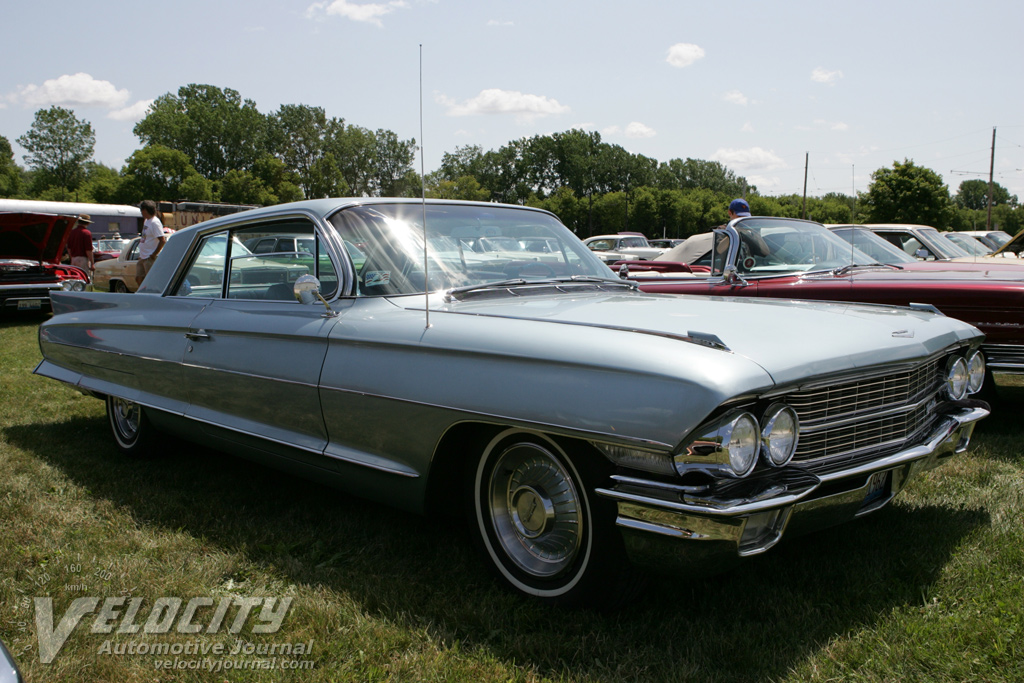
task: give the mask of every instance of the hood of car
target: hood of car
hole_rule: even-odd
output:
[[[37,213],[13,212],[0,212],[0,259],[18,259],[44,263],[58,263],[65,249],[69,235],[77,220],[76,216]]]
[[[812,376],[848,371],[873,365],[917,359],[936,353],[951,344],[981,336],[973,326],[938,314],[892,306],[700,296],[677,296],[628,292],[620,294],[540,295],[504,299],[452,302],[440,310],[473,315],[533,320],[580,327],[579,335],[587,335],[587,328],[611,329],[633,335],[633,341],[623,339],[624,352],[642,354],[645,335],[676,338],[683,344],[695,344],[742,356],[763,367],[777,384],[789,384]],[[685,355],[687,346],[680,346],[680,357]]]

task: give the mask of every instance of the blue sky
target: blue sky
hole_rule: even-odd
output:
[[[763,194],[801,193],[803,189],[805,154],[809,154],[808,195],[866,190],[872,171],[905,157],[939,172],[953,193],[963,179],[987,178],[993,127],[997,128],[995,179],[1024,201],[1024,90],[1022,86],[1024,5],[1017,0],[829,3],[811,2],[644,0],[625,2],[562,0],[403,0],[368,2],[352,0],[258,0],[159,4],[111,1],[100,4],[38,1],[6,4],[5,64],[0,73],[0,133],[14,144],[17,163],[25,164],[15,139],[30,128],[35,111],[55,104],[72,109],[97,130],[96,159],[119,169],[140,143],[130,130],[154,98],[192,82],[236,89],[265,113],[295,102],[324,108],[327,114],[370,129],[384,128],[420,141],[420,45],[423,56],[424,159],[427,171],[437,168],[443,153],[471,143],[492,150],[514,139],[578,128],[600,132],[605,141],[662,161],[688,157],[716,160],[753,182]]]

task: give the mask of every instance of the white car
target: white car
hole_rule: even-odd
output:
[[[591,237],[584,240],[584,244],[606,262],[612,262],[620,260],[651,260],[664,253],[666,249],[651,247],[644,236],[639,234],[617,234],[613,235],[600,235]]]

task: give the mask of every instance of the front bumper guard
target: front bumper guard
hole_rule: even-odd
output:
[[[617,523],[632,561],[645,566],[691,575],[705,575],[722,571],[746,556],[761,554],[780,541],[783,535],[793,536],[832,526],[883,508],[916,474],[934,468],[944,460],[967,449],[976,422],[991,414],[986,404],[973,400],[943,416],[922,443],[881,458],[820,474],[793,467],[710,491],[697,487],[689,487],[619,475],[613,477],[614,487],[597,489],[598,494],[617,502]],[[685,550],[679,546],[680,540],[686,542]]]

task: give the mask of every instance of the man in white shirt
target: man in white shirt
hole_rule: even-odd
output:
[[[166,242],[166,238],[161,220],[157,216],[157,206],[154,200],[145,200],[139,205],[144,221],[139,248],[139,259],[136,266],[136,283],[141,287],[143,281]]]

